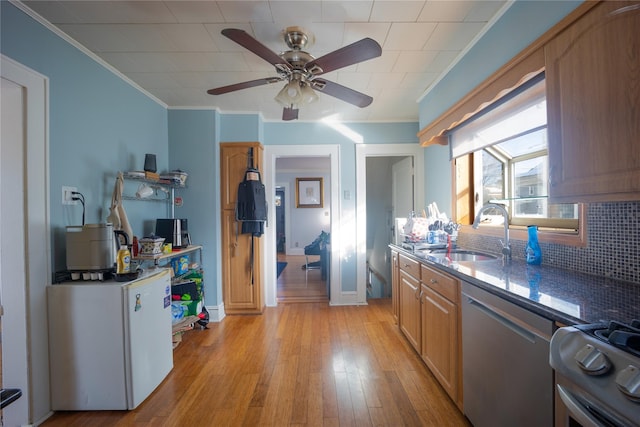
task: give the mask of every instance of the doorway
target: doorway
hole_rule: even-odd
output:
[[[304,279],[305,271],[301,267],[304,262],[304,246],[312,242],[323,229],[332,236],[336,235],[340,225],[340,216],[338,195],[339,173],[339,145],[307,145],[303,146],[287,145],[266,145],[265,150],[265,181],[266,193],[275,196],[277,187],[284,187],[285,229],[285,255],[298,265],[288,264],[280,276],[296,273]],[[318,177],[318,167],[315,163],[320,161],[328,161],[323,181],[324,185],[324,204],[322,208],[296,208],[295,177]],[[264,242],[265,263],[264,267],[265,281],[265,301],[267,306],[274,306],[278,304],[277,287],[277,263],[278,259],[276,227],[267,227]],[[332,250],[327,257],[327,281],[322,282],[326,288],[328,283],[329,288],[328,295],[331,302],[340,298],[341,294],[339,255],[339,250]],[[282,163],[294,158],[303,159],[309,163],[278,168],[277,163]],[[276,209],[269,209],[269,223],[276,224]],[[291,177],[284,182],[278,173],[285,168]],[[305,211],[312,216],[311,223],[298,215]],[[321,224],[320,228],[309,227],[308,223]],[[319,271],[312,271],[309,275],[319,273]],[[292,231],[297,226],[298,231]],[[273,206],[274,201],[268,203]],[[336,242],[332,239],[332,245]]]
[[[384,144],[356,145],[356,191],[357,195],[356,218],[356,238],[357,242],[356,277],[357,298],[360,303],[365,304],[367,297],[367,284],[369,272],[367,261],[367,232],[368,228],[367,209],[367,159],[371,157],[405,157],[411,159],[413,166],[413,188],[409,190],[412,194],[415,208],[419,209],[424,205],[424,149],[416,142],[415,144]],[[388,261],[390,257],[388,246],[385,253]],[[406,216],[399,211],[397,215]]]
[[[391,264],[389,244],[395,241],[395,218],[400,215],[405,216],[412,210],[414,205],[413,180],[414,172],[412,156],[371,156],[366,158],[366,189],[368,197],[366,203],[367,238],[366,243],[366,266],[367,270],[366,277],[367,299],[391,297]]]
[[[0,162],[0,185],[2,196],[0,203],[0,241],[2,245],[0,252],[0,286],[2,298],[2,387],[22,389],[23,396],[2,410],[2,422],[6,425],[18,425],[37,424],[50,410],[48,347],[46,308],[46,286],[50,281],[50,238],[48,194],[47,106],[48,92],[48,79],[1,54],[2,92]]]
[[[275,221],[276,225],[276,241],[275,250],[277,254],[277,299],[278,303],[328,301],[326,257],[320,257],[318,253],[312,254],[305,249],[319,236],[329,234],[331,225],[331,208],[330,199],[331,167],[330,156],[283,156],[276,159]],[[303,188],[311,181],[318,187],[308,188],[317,192],[316,196],[320,206],[305,207],[304,203],[299,203],[301,189],[297,189],[299,184]]]

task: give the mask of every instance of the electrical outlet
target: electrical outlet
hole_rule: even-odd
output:
[[[73,200],[73,192],[77,191],[77,187],[62,186],[62,204],[65,205],[74,205],[78,204],[78,200]]]

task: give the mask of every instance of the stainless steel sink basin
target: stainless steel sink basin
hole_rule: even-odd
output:
[[[435,257],[441,259],[447,259],[451,261],[488,261],[497,259],[497,257],[493,255],[474,251],[466,250],[452,250],[449,252],[446,250],[435,250],[426,254],[426,255]]]

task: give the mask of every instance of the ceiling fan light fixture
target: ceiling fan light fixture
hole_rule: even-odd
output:
[[[285,107],[290,107],[291,105],[295,105],[300,104],[303,100],[303,94],[299,80],[294,79],[287,83],[280,91],[276,96],[275,99],[279,104]]]
[[[310,104],[318,100],[318,97],[314,90],[307,84],[304,84],[301,89],[302,97],[302,103],[306,104]]]

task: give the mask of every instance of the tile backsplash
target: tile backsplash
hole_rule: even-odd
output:
[[[640,284],[640,202],[613,202],[609,203],[593,203],[588,205],[587,212],[587,247],[564,246],[559,244],[541,243],[543,255],[543,264],[555,266],[561,268]],[[458,242],[460,246],[478,250],[487,250],[494,245],[499,248],[499,239],[482,236],[461,233]],[[523,259],[526,241],[511,240],[513,257]]]

